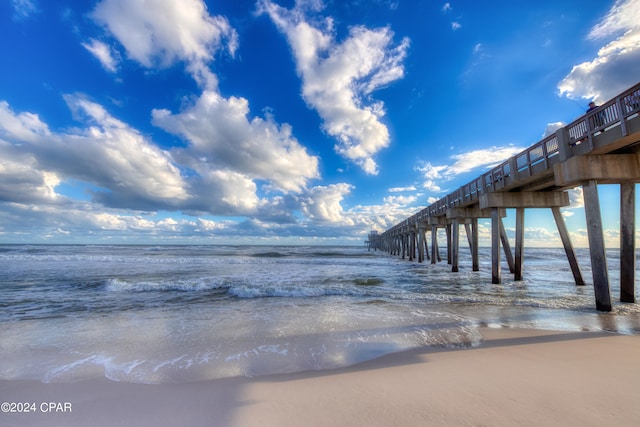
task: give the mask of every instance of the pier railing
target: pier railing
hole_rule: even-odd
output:
[[[615,133],[618,138],[628,135],[628,121],[640,115],[640,82],[602,105],[533,145],[505,161],[422,210],[385,231],[382,235],[388,234],[427,218],[445,215],[448,209],[477,204],[481,196],[486,193],[500,191],[507,191],[553,174],[553,165],[573,156],[587,154],[598,148],[597,136],[610,132]]]

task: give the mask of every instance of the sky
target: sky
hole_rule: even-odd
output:
[[[640,0],[452,0],[65,0],[0,0],[0,243],[243,244],[362,244],[370,230],[383,231],[540,140],[546,132],[582,116],[589,101],[604,102],[640,80]],[[525,245],[558,247],[561,243],[550,211],[526,210]],[[599,186],[608,247],[619,243],[618,186]],[[571,192],[572,206],[562,209],[575,246],[586,246],[587,236],[580,189]],[[481,222],[481,244],[489,242],[489,225]],[[513,232],[513,213],[504,220],[508,231]]]

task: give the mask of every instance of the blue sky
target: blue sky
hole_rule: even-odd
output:
[[[323,1],[236,0],[232,1],[176,0],[0,0],[0,242],[61,243],[361,244],[370,229],[384,230],[542,138],[544,133],[583,114],[589,100],[605,101],[638,81],[640,74],[640,0],[434,1],[383,0]],[[550,212],[527,211],[525,240],[532,245],[559,245]],[[580,191],[575,191],[564,213],[576,246],[587,244]],[[608,245],[618,244],[617,188],[602,186]],[[481,239],[486,239],[488,228],[483,224]]]

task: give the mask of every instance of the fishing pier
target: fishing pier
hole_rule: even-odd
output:
[[[600,205],[597,184],[618,184],[620,189],[620,302],[635,303],[636,227],[635,223],[636,183],[640,182],[640,82],[617,96],[451,193],[382,233],[372,232],[365,243],[369,248],[384,250],[392,254],[420,262],[427,259],[433,264],[441,260],[437,239],[438,229],[446,229],[447,261],[454,273],[459,271],[459,250],[460,228],[464,226],[471,254],[473,272],[479,270],[478,244],[478,220],[482,218],[491,219],[491,249],[492,283],[497,284],[501,282],[501,253],[503,252],[514,280],[523,280],[524,221],[526,208],[551,208],[576,285],[581,286],[585,284],[560,208],[570,205],[568,190],[582,187],[596,307],[599,311],[612,311],[611,298]],[[515,243],[513,253],[502,221],[506,214],[506,209],[515,209]],[[431,234],[430,249],[427,237],[429,230]]]

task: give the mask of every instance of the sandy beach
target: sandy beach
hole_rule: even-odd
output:
[[[516,426],[588,426],[592,425],[633,426],[640,418],[640,337],[602,333],[545,331],[502,328],[482,328],[483,344],[473,349],[421,349],[394,354],[344,369],[252,378],[237,378],[172,385],[145,385],[99,380],[76,383],[45,383],[26,381],[0,381],[2,402],[28,403],[36,413],[0,413],[0,425],[5,426],[257,426]]]

